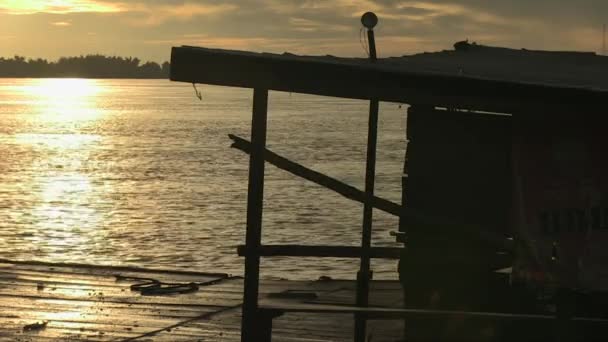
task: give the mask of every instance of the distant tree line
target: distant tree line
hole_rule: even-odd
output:
[[[71,57],[63,57],[54,62],[50,62],[45,59],[27,59],[21,56],[16,56],[12,58],[0,58],[0,77],[30,77],[34,78],[55,77],[107,78],[169,78],[170,65],[168,61],[161,64],[154,62],[148,62],[142,63],[140,59],[129,57],[125,58],[121,57],[100,55],[96,55],[91,55]]]

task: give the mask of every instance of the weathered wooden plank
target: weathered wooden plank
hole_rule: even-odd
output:
[[[353,62],[335,58],[311,58],[287,55],[260,54],[236,51],[190,47],[173,47],[171,59],[171,80],[186,82],[238,87],[255,88],[349,98],[366,99],[376,98],[381,101],[387,101],[453,108],[511,113],[538,107],[546,112],[554,109],[563,110],[568,107],[580,109],[581,114],[589,109],[597,111],[604,107],[608,95],[604,92],[587,89],[541,85],[483,79],[458,75],[446,75],[397,70],[382,65],[381,58],[377,63]]]
[[[278,341],[352,341],[352,333],[353,321],[351,315],[332,315],[294,314],[290,313],[275,319],[273,333],[273,340]],[[231,313],[228,317],[221,315],[216,316],[210,320],[196,321],[175,329],[170,332],[163,332],[154,336],[154,341],[170,341],[172,337],[176,340],[195,340],[195,338],[203,338],[208,341],[220,337],[222,341],[240,337],[238,333],[240,318],[239,314]],[[388,325],[384,322],[371,321],[369,332],[374,336],[373,341],[395,341],[399,339],[403,330],[401,322],[392,322]],[[201,335],[202,330],[205,334]]]
[[[113,292],[119,293],[120,292],[130,291],[129,286],[132,284],[124,283],[119,285],[115,284],[97,284],[91,281],[87,282],[71,279],[58,279],[34,277],[19,277],[18,281],[12,278],[0,275],[0,284],[3,286],[14,286],[33,287],[41,290],[39,291],[64,290],[100,291]]]
[[[98,296],[102,299],[115,298],[132,298],[142,296],[138,291],[134,291],[129,288],[130,284],[126,284],[121,287],[97,286],[93,284],[87,285],[82,285],[50,281],[43,282],[34,280],[26,280],[17,282],[9,281],[4,281],[0,277],[0,287],[13,290],[9,295],[16,295],[20,294],[27,295],[32,295],[34,290],[37,295],[41,296],[50,295],[48,296],[65,294],[73,297],[75,295]],[[201,286],[197,292],[190,293],[190,295],[196,297],[200,296],[210,298],[220,295],[226,298],[238,299],[242,293],[235,288],[228,290],[228,288],[217,290],[212,286]],[[149,295],[144,297],[154,298],[159,296]]]
[[[394,320],[411,318],[446,319],[458,320],[465,319],[469,322],[486,323],[501,323],[508,322],[513,326],[513,324],[530,324],[532,321],[538,327],[544,327],[548,330],[555,325],[556,320],[555,316],[535,314],[518,314],[508,313],[443,310],[401,309],[347,306],[343,305],[324,305],[300,303],[272,301],[265,301],[260,303],[260,308],[264,310],[268,310],[285,313],[292,313],[290,312],[317,314],[349,314],[358,313],[365,314],[368,318],[377,320],[384,319]],[[604,334],[608,333],[608,319],[600,319],[580,317],[575,317],[570,321],[573,326],[580,327],[585,327],[593,329]]]
[[[282,336],[294,338],[300,338],[316,336],[319,337],[324,337],[324,340],[331,340],[345,333],[339,323],[353,320],[343,316],[327,317],[321,318],[317,316],[317,320],[307,320],[302,317],[286,317],[278,319],[276,337]],[[232,320],[226,321],[224,315],[219,316],[221,319],[216,318],[209,320],[203,320],[192,322],[174,329],[170,332],[178,335],[196,337],[200,336],[201,330],[208,334],[216,336],[232,332],[238,332],[240,328],[240,315],[232,313],[230,316]],[[161,335],[167,333],[161,331]],[[335,317],[339,321],[334,321]],[[276,340],[283,340],[279,338]]]
[[[157,310],[150,308],[143,308],[135,307],[131,308],[109,307],[104,305],[95,307],[90,309],[77,307],[50,307],[46,306],[42,308],[34,310],[30,307],[17,307],[10,305],[1,305],[0,310],[10,314],[5,317],[14,318],[15,317],[33,319],[52,319],[56,317],[62,318],[71,317],[77,317],[76,321],[83,322],[95,322],[99,323],[107,321],[109,316],[111,322],[121,317],[129,317],[129,321],[124,321],[123,323],[134,321],[144,323],[141,325],[146,325],[146,322],[156,322],[160,320],[183,320],[201,315],[203,313],[216,312],[220,307],[208,308],[196,311],[174,310]],[[1,313],[0,317],[4,317]]]
[[[82,269],[71,267],[19,264],[12,265],[0,264],[0,337],[7,335],[11,340],[22,339],[69,341],[84,340],[122,340],[148,333],[153,330],[160,330],[186,320],[214,313],[226,309],[223,305],[231,302],[240,305],[240,292],[235,290],[231,292],[221,291],[206,292],[202,290],[197,293],[177,296],[145,297],[129,290],[129,286],[138,281],[116,282],[111,269],[103,269],[97,273],[93,267]],[[201,281],[201,275],[197,274],[174,275],[167,273],[150,271],[138,272],[130,274],[168,281],[181,280]],[[48,321],[47,325],[40,331],[25,333],[21,329],[30,323]],[[207,281],[210,279],[206,273],[203,280]],[[218,306],[205,305],[210,303]]]
[[[362,254],[362,248],[355,246],[341,246],[297,245],[264,245],[254,249],[249,249],[245,246],[238,246],[237,251],[240,256],[248,255],[249,252],[268,257],[277,256],[302,257],[327,257],[350,258],[359,258]],[[369,256],[373,258],[398,259],[404,248],[382,247],[369,247]]]
[[[161,329],[150,331],[140,336],[133,338],[124,340],[127,341],[132,341],[142,338],[140,337],[145,337],[154,336],[160,332],[165,331],[170,331],[177,328],[181,327],[191,322],[202,320],[206,320],[216,315],[232,311],[236,309],[240,309],[242,305],[240,304],[230,307],[226,307],[216,311],[202,314],[197,317],[192,318],[185,320],[179,322],[168,326]]]
[[[120,327],[125,326],[155,328],[163,327],[184,320],[201,315],[197,315],[188,317],[173,317],[161,315],[137,315],[132,312],[125,313],[123,310],[104,310],[101,306],[98,310],[89,312],[69,311],[50,311],[44,310],[28,311],[20,310],[11,312],[12,317],[2,318],[5,320],[16,322],[29,323],[40,321],[46,321],[61,325],[69,323],[76,324],[97,324],[112,327],[110,326]]]
[[[38,271],[23,270],[13,269],[9,271],[0,269],[0,278],[11,280],[17,279],[21,280],[48,281],[71,283],[84,285],[89,284],[93,284],[101,286],[117,286],[115,278],[107,276],[91,276],[87,277],[83,275],[72,275],[65,273],[58,273]]]
[[[18,330],[24,332],[24,327],[30,324],[38,322],[47,322],[46,326],[40,330],[51,331],[64,331],[73,333],[78,331],[103,332],[106,334],[111,334],[114,332],[131,335],[136,334],[142,334],[147,332],[154,328],[157,328],[169,325],[176,321],[162,321],[162,325],[148,325],[135,323],[133,324],[124,324],[100,322],[84,321],[52,320],[36,320],[25,317],[17,319],[0,319],[2,326],[2,330],[12,329],[13,331]],[[119,316],[114,322],[119,322]]]
[[[104,274],[90,275],[78,273],[74,274],[53,271],[47,272],[43,270],[13,269],[8,270],[4,269],[0,266],[0,278],[9,281],[13,281],[17,278],[24,281],[29,280],[44,283],[56,283],[84,285],[89,285],[93,284],[103,287],[127,288],[131,285],[137,283],[146,282],[150,279],[154,279],[166,283],[188,283],[192,282],[201,284],[225,281],[239,278],[229,278],[210,276],[187,276],[177,275],[173,276],[163,273],[158,274],[150,273],[136,273],[128,272],[124,273],[120,272],[116,272]],[[123,277],[119,281],[117,276]]]
[[[46,338],[57,341],[70,341],[77,336],[85,340],[105,340],[110,339],[125,338],[138,335],[138,329],[145,332],[146,328],[85,323],[64,323],[52,321],[48,322],[45,327],[39,330],[29,331],[24,331],[23,327],[33,322],[28,320],[18,321],[8,321],[0,320],[1,327],[0,331],[6,334],[11,333],[14,342],[20,337],[26,340],[25,338],[31,338],[35,340]]]
[[[110,275],[118,273],[134,273],[160,276],[167,275],[171,277],[182,276],[206,277],[217,278],[229,276],[228,274],[219,272],[203,272],[176,270],[158,269],[152,269],[128,266],[118,266],[96,265],[73,263],[54,263],[38,261],[23,261],[11,260],[0,258],[0,268],[27,269],[33,269],[46,270],[50,273],[63,271],[74,274],[79,274],[93,276],[97,276]]]
[[[205,310],[209,308],[221,308],[226,305],[210,305],[203,302],[205,301],[195,301],[185,304],[179,303],[154,301],[142,302],[130,302],[120,301],[116,302],[97,298],[71,298],[65,299],[54,296],[40,296],[2,295],[3,304],[20,305],[31,305],[32,302],[39,306],[73,307],[80,308],[80,307],[87,308],[97,305],[105,305],[109,307],[124,308],[134,308],[162,310],[191,311],[196,311]]]
[[[135,306],[139,304],[146,304],[158,306],[172,306],[170,307],[181,306],[195,308],[202,306],[215,306],[219,307],[230,306],[240,303],[242,300],[235,298],[225,298],[219,293],[211,297],[199,296],[191,296],[184,298],[179,296],[153,297],[146,296],[136,297],[116,297],[108,296],[101,299],[97,298],[89,300],[95,302],[100,302],[111,303]],[[69,295],[59,294],[52,297],[40,295],[35,293],[28,295],[13,295],[10,290],[6,292],[0,288],[0,297],[4,300],[8,300],[8,298],[22,298],[34,301],[38,300],[59,299],[67,301],[73,301],[77,303],[83,303],[87,299],[86,295]]]
[[[85,269],[21,264],[0,264],[0,341],[111,341],[135,339],[135,341],[196,341],[200,339],[207,341],[236,341],[240,339],[241,321],[241,312],[238,308],[242,301],[242,291],[243,279],[230,278],[218,283],[201,288],[198,292],[171,296],[142,296],[138,293],[129,291],[129,287],[133,282],[116,282],[112,270],[106,269],[96,272],[94,266]],[[352,315],[322,315],[293,313],[277,319],[275,337],[276,341],[297,341],[348,340],[352,326]],[[346,280],[302,281],[262,280],[259,289],[260,298],[270,298],[274,294],[289,291],[315,293],[320,301],[327,298],[346,302],[354,296],[354,282]],[[371,303],[375,296],[388,297],[401,294],[398,282],[375,281],[371,283],[372,289]],[[162,278],[166,281],[195,279],[187,275],[184,279],[178,275],[174,277],[169,273],[162,275],[150,271],[141,273],[155,279]],[[36,333],[23,333],[24,325],[47,320],[48,324],[44,330]],[[39,282],[45,285],[41,288],[37,287]]]

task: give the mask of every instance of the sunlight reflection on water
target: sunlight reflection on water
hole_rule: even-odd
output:
[[[244,240],[248,156],[229,148],[228,133],[248,137],[251,117],[251,91],[203,86],[203,102],[194,97],[191,86],[159,80],[84,80],[78,79],[18,80],[5,79],[0,82],[0,186],[0,257],[9,258],[138,266],[242,273],[242,260],[236,256],[235,246]],[[367,119],[367,102],[271,92],[268,144],[272,150],[362,189],[363,183]],[[358,245],[362,214],[360,205],[268,166],[265,196],[264,241],[270,243],[314,243]],[[405,143],[403,110],[392,104],[381,104],[381,110],[377,192],[382,196],[395,201],[400,201],[400,177]],[[263,261],[265,275],[295,278],[311,278],[323,274],[346,278],[354,278],[357,260],[298,260],[279,258]],[[374,244],[385,246],[396,246],[388,232],[397,228],[397,218],[376,212]],[[396,278],[394,262],[378,261],[374,275],[379,278]]]

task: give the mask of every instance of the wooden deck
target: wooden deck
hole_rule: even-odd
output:
[[[16,262],[0,259],[0,341],[240,341],[240,323],[243,282],[241,277],[230,277],[224,274],[162,271],[127,268]],[[352,341],[353,315],[287,314],[274,320],[273,341]],[[271,299],[330,304],[354,304],[355,283],[351,281],[329,280],[315,281],[262,280],[259,299]],[[144,295],[131,289],[131,285],[143,282],[136,279],[117,279],[117,274],[124,277],[149,278],[169,283],[198,283],[200,288],[196,292],[165,295]],[[371,305],[398,308],[401,304],[401,288],[397,281],[374,281],[372,285]],[[372,321],[369,331],[373,341],[398,341],[404,328],[400,321]]]

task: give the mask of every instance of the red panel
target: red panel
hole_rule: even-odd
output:
[[[595,290],[608,290],[608,138],[603,120],[596,116],[566,115],[557,118],[553,113],[551,119],[539,117],[533,120],[516,118],[514,122],[513,162],[514,182],[513,193],[514,224],[522,243],[517,250],[513,275],[528,281],[539,281],[552,285]]]

